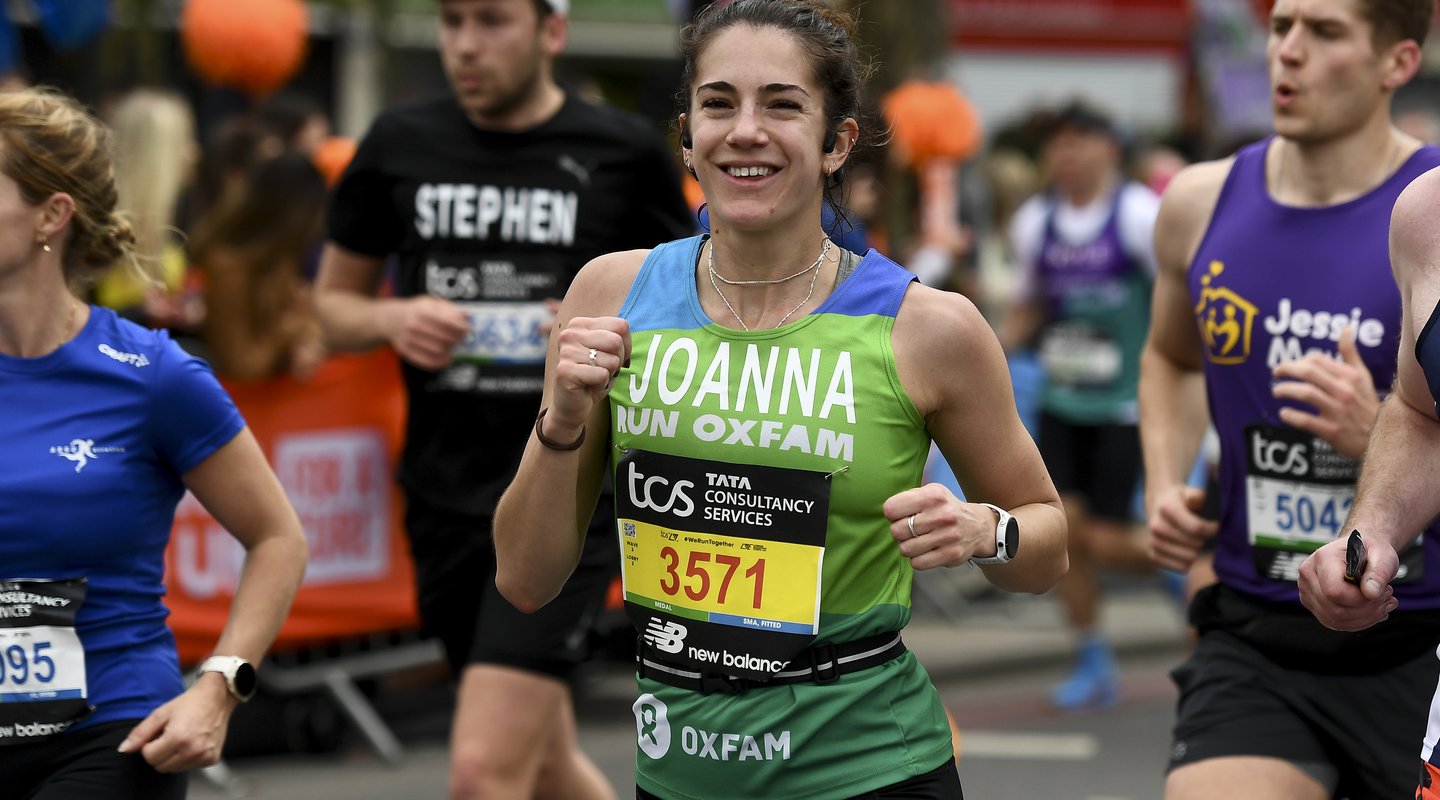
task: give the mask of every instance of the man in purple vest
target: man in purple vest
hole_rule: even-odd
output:
[[[1412,179],[1440,163],[1440,153],[1395,129],[1390,122],[1391,95],[1416,74],[1434,0],[1275,0],[1267,45],[1275,134],[1221,161],[1201,163],[1180,173],[1165,193],[1156,227],[1157,275],[1151,331],[1143,356],[1139,397],[1152,550],[1160,566],[1184,571],[1213,534],[1218,584],[1197,594],[1189,614],[1200,635],[1191,658],[1172,674],[1181,692],[1165,795],[1172,800],[1209,797],[1364,800],[1412,796],[1415,783],[1414,743],[1426,726],[1422,698],[1434,688],[1439,666],[1432,655],[1440,618],[1440,537],[1433,532],[1399,558],[1393,593],[1404,608],[1362,634],[1341,634],[1324,627],[1300,605],[1296,580],[1306,556],[1341,534],[1379,402],[1395,373],[1402,301],[1390,274],[1386,229],[1395,199]],[[1221,441],[1219,524],[1197,515],[1202,493],[1184,486],[1206,426],[1207,408]]]

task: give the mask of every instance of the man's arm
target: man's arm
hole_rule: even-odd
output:
[[[459,307],[442,299],[424,295],[408,298],[377,298],[376,293],[383,268],[383,260],[349,250],[330,241],[325,247],[315,285],[316,311],[330,348],[340,350],[362,350],[389,343],[408,362],[425,369],[438,370],[450,364],[453,347],[462,340],[469,328],[468,318]]]
[[[1398,554],[1440,513],[1440,494],[1435,481],[1440,472],[1440,424],[1435,415],[1435,402],[1416,354],[1416,343],[1440,297],[1440,239],[1433,224],[1440,209],[1440,174],[1433,170],[1414,181],[1399,197],[1392,215],[1390,234],[1391,263],[1402,299],[1402,316],[1396,378],[1393,391],[1382,405],[1367,446],[1354,504],[1344,531],[1359,530],[1366,544],[1368,565],[1357,586],[1343,581],[1345,536],[1324,546],[1303,563],[1300,573],[1301,600],[1327,626],[1342,630],[1359,630],[1383,620],[1396,606],[1389,584],[1398,571]]]
[[[1152,301],[1151,330],[1142,354],[1139,388],[1140,428],[1146,480],[1146,507],[1153,555],[1160,566],[1179,571],[1187,570],[1207,538],[1214,535],[1217,526],[1196,513],[1203,502],[1203,492],[1185,485],[1200,447],[1208,421],[1203,374],[1203,350],[1186,281],[1187,270],[1208,224],[1231,164],[1227,161],[1193,165],[1177,175],[1163,197],[1155,225],[1155,254],[1158,267]]]

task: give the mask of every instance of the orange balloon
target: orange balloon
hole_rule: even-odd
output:
[[[197,74],[210,83],[242,90],[253,95],[267,94],[288,82],[301,67],[307,50],[308,14],[301,0],[186,0],[180,19],[181,37],[187,60]]]
[[[939,159],[962,161],[973,155],[980,147],[982,134],[978,116],[969,102],[960,92],[948,83],[932,83],[913,80],[902,84],[883,98],[882,103],[884,114],[891,127],[893,141],[908,165],[917,169],[930,160]]]
[[[312,162],[324,178],[328,186],[334,187],[355,154],[357,147],[356,141],[348,137],[332,136],[323,140],[311,155]]]

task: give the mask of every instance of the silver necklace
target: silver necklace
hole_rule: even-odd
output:
[[[712,239],[707,256],[707,267],[712,285],[722,302],[746,332],[751,330],[725,296],[716,279],[732,285],[752,285],[775,284],[786,282],[807,272],[813,271],[811,282],[806,295],[802,301],[781,317],[774,327],[782,326],[795,312],[808,303],[812,296],[818,279],[819,267],[830,251],[831,243],[827,236],[822,246],[821,254],[814,263],[805,269],[786,278],[775,280],[731,281],[719,276],[713,265],[714,244]]]
[[[815,261],[809,266],[793,274],[783,278],[777,279],[743,280],[731,280],[718,273],[714,268],[713,256],[714,248],[713,239],[710,243],[710,248],[707,252],[707,266],[712,276],[725,284],[737,286],[754,285],[774,285],[784,283],[799,277],[812,270],[818,269],[830,251],[832,243],[827,236],[822,245],[822,251]]]

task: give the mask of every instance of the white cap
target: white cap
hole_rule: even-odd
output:
[[[554,12],[561,15],[568,15],[569,11],[569,0],[545,0]]]

